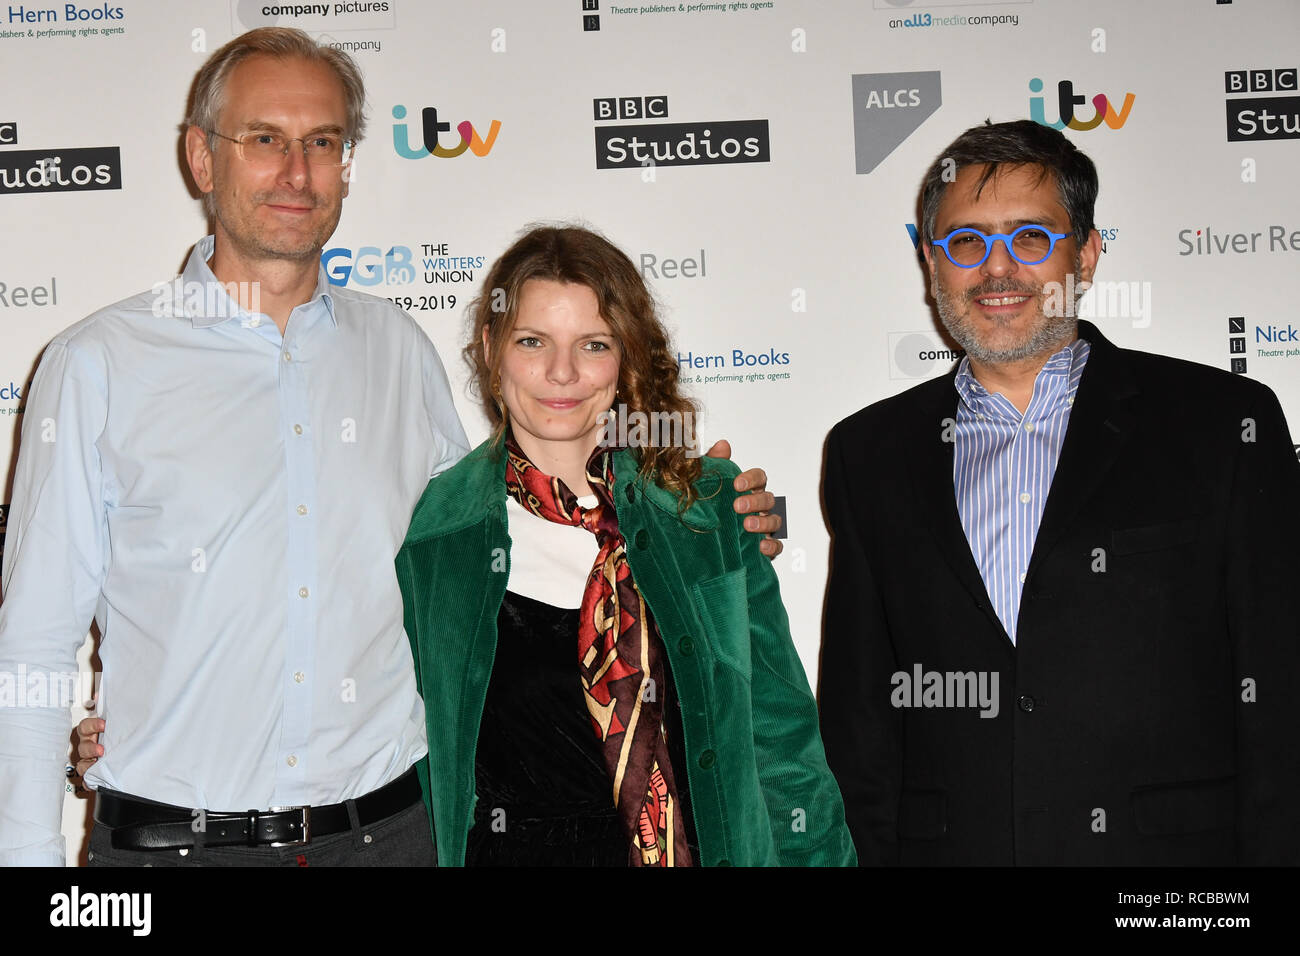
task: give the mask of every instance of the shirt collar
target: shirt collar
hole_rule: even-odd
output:
[[[1057,376],[1065,378],[1065,388],[1060,390],[1060,398],[1071,405],[1079,381],[1082,369],[1087,360],[1090,350],[1090,344],[1082,338],[1076,338],[1073,342],[1051,355],[1036,377],[1034,391],[1038,392],[1038,385],[1044,376]],[[971,371],[969,357],[963,356],[957,369],[954,385],[961,401],[971,412],[984,413],[987,409],[986,402],[991,398],[990,394],[979,382]]]
[[[171,298],[173,316],[190,318],[195,329],[214,327],[230,320],[246,321],[256,316],[271,321],[264,313],[255,313],[243,308],[226,292],[226,285],[216,278],[208,263],[215,248],[214,236],[208,235],[197,242],[180,276],[172,283]],[[321,301],[331,323],[336,326],[335,307],[328,280],[323,266],[318,265],[318,279],[313,295],[306,305]]]

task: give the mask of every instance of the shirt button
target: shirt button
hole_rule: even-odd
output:
[[[283,353],[283,358],[286,363],[292,361],[291,354],[287,349]]]
[[[1072,406],[1075,400],[1073,396],[1071,396],[1066,398],[1066,403],[1068,406]]]
[[[298,593],[301,598],[306,598],[309,596],[309,592],[308,588],[304,586],[299,589]]]
[[[699,765],[702,769],[710,769],[716,764],[716,757],[715,752],[710,749],[706,749],[701,753],[698,761]]]
[[[292,427],[296,435],[303,435],[303,428],[300,424],[296,424]]]
[[[1024,430],[1027,432],[1034,432],[1034,427],[1033,423],[1026,423],[1024,426]]]
[[[300,516],[308,514],[308,509],[306,505],[301,504],[295,509]]]
[[[1036,700],[1031,696],[1027,695],[1023,695],[1018,698],[1017,705],[1021,711],[1028,713],[1033,711],[1036,705]]]
[[[1031,496],[1029,492],[1023,492],[1019,494],[1019,499],[1021,503],[1029,503],[1031,500]]]
[[[252,328],[257,328],[261,325],[261,320],[260,316],[254,316],[249,319],[248,325]]]
[[[1019,582],[1023,584],[1025,582],[1027,575],[1023,572],[1019,574]]]
[[[305,674],[300,671],[294,673],[293,678],[295,682],[300,684],[305,681]]]
[[[686,656],[692,656],[694,649],[694,644],[693,639],[689,636],[683,636],[679,642],[679,651]]]
[[[286,761],[287,765],[291,767],[296,767],[298,760],[295,755],[290,755]]]

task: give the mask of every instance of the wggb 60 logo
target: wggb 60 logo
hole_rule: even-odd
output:
[[[351,284],[363,287],[412,284],[415,280],[416,274],[412,250],[407,246],[395,245],[385,251],[379,247],[371,246],[358,247],[355,251],[346,247],[336,247],[328,249],[322,254],[322,264],[331,285],[344,286]]]

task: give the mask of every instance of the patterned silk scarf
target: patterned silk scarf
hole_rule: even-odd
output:
[[[691,866],[691,861],[664,730],[665,686],[662,642],[650,613],[631,575],[612,497],[614,481],[612,457],[608,448],[597,448],[586,465],[586,477],[599,502],[593,509],[583,509],[563,482],[540,472],[509,436],[505,479],[507,491],[523,508],[550,521],[584,528],[594,534],[600,548],[586,585],[579,615],[578,658],[585,699],[613,786],[614,801],[631,844],[629,859],[634,866]]]

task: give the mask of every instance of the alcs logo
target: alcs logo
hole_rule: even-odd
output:
[[[1072,81],[1063,80],[1058,83],[1058,107],[1060,119],[1049,124],[1045,117],[1043,96],[1030,97],[1030,120],[1057,130],[1068,127],[1073,130],[1084,131],[1095,129],[1103,122],[1112,129],[1119,129],[1125,124],[1135,100],[1133,92],[1126,93],[1122,108],[1117,112],[1107,95],[1099,93],[1091,98],[1095,113],[1091,119],[1085,121],[1075,118],[1074,107],[1084,103],[1086,98],[1083,94],[1075,95]],[[1029,90],[1034,93],[1040,93],[1043,89],[1043,81],[1036,77],[1029,80]]]
[[[394,246],[384,253],[379,247],[365,246],[358,248],[355,253],[349,248],[337,247],[326,250],[322,255],[322,264],[331,285],[344,286],[350,282],[361,287],[371,287],[386,284],[409,284],[415,281],[416,271],[412,261],[412,250],[407,246]]]
[[[431,155],[440,158],[456,158],[469,149],[475,156],[484,157],[491,151],[501,127],[500,121],[492,119],[486,140],[482,139],[469,120],[460,122],[456,127],[460,140],[458,145],[446,147],[441,144],[440,135],[451,130],[451,123],[439,121],[437,108],[427,107],[421,110],[422,147],[411,147],[407,123],[394,123],[393,128],[393,143],[396,153],[401,157],[409,159],[421,159]],[[407,117],[407,107],[399,104],[392,107],[392,116],[399,121]]]

